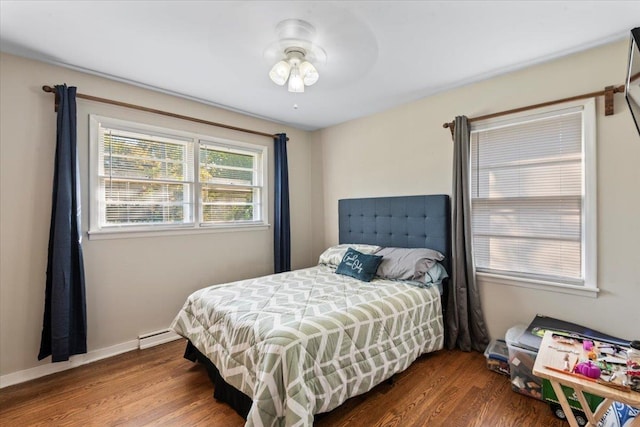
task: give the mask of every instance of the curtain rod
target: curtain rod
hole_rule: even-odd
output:
[[[78,93],[76,95],[77,98],[109,104],[132,109],[166,116],[194,122],[207,125],[228,129],[241,132],[274,138],[276,137],[276,135],[244,128],[224,124],[220,123],[178,114],[132,104]],[[55,89],[45,84],[41,89],[46,92],[55,94]],[[55,108],[57,112],[58,100],[56,98]],[[287,142],[289,139],[287,136]]]
[[[506,115],[534,109],[562,103],[577,100],[591,98],[601,96],[605,96],[605,115],[613,115],[614,111],[613,104],[613,94],[624,92],[625,88],[625,85],[621,85],[616,87],[612,86],[607,86],[604,90],[595,92],[587,93],[575,96],[537,104],[517,108],[467,119],[471,122],[498,117]],[[443,124],[443,128],[450,128],[453,133],[454,122],[448,122]]]

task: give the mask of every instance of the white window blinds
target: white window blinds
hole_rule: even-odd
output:
[[[136,225],[184,224],[193,222],[193,204],[192,189],[194,181],[193,172],[193,141],[188,141],[99,126],[99,162],[98,163],[100,227]]]
[[[471,138],[472,221],[475,262],[478,271],[509,275],[574,285],[583,285],[585,281],[584,256],[584,207],[585,181],[583,123],[583,107],[578,107],[492,125],[479,126],[473,130]]]
[[[201,191],[201,216],[203,223],[219,223],[249,221],[259,221],[261,213],[261,175],[259,171],[261,163],[260,153],[251,151],[227,148],[222,146],[216,146],[202,145],[199,154]]]

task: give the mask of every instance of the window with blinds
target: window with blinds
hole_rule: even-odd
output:
[[[266,224],[265,197],[266,147],[226,140],[219,140],[208,137],[91,115],[91,201],[90,232],[150,230],[165,230],[175,228],[195,228],[216,226]]]
[[[117,227],[139,225],[169,225],[193,223],[193,200],[192,196],[194,183],[193,170],[193,141],[145,134],[100,126],[98,144],[99,159],[98,170],[99,185],[98,194],[98,209],[100,217],[100,227]]]
[[[592,101],[571,106],[560,106],[540,112],[496,121],[473,124],[471,136],[471,188],[474,255],[477,271],[554,284],[573,286],[595,286],[595,247],[589,247],[595,238],[595,182],[593,130],[595,115]]]
[[[255,152],[216,145],[204,145],[200,147],[199,161],[201,190],[201,201],[200,210],[202,223],[209,224],[232,222],[255,221],[260,219],[262,186],[260,180],[261,176],[259,168],[259,153]]]

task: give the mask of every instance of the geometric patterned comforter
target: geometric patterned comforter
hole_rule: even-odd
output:
[[[195,292],[187,300],[171,326],[174,331],[187,339],[216,366],[224,380],[253,399],[253,404],[247,417],[246,426],[309,426],[313,424],[313,414],[330,411],[349,398],[366,392],[395,373],[403,371],[421,354],[441,349],[443,345],[443,324],[439,291],[436,287],[423,288],[404,282],[376,279],[368,283],[335,273],[335,267],[319,265],[310,268],[205,288]]]

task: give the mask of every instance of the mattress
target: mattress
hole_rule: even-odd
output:
[[[247,416],[246,426],[312,426],[314,414],[330,411],[349,398],[366,392],[392,375],[405,369],[422,354],[443,348],[443,324],[440,297],[438,288],[420,286],[416,283],[381,279],[365,282],[335,273],[335,266],[320,265],[310,268],[204,288],[190,295],[172,324],[172,329],[187,339],[216,366],[225,381],[251,398],[253,403]]]

